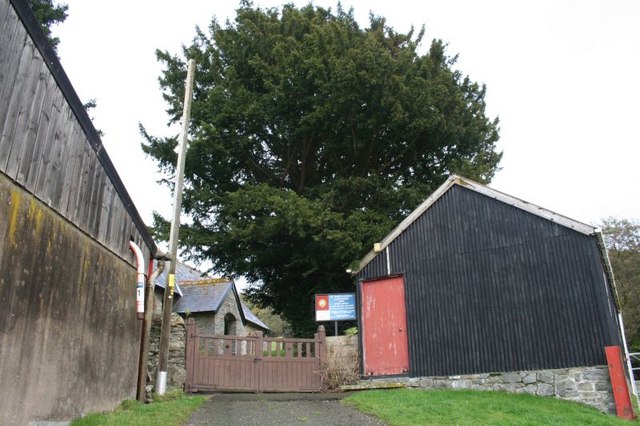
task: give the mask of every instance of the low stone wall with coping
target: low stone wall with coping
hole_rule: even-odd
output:
[[[336,358],[346,363],[354,363],[357,369],[358,355],[358,335],[344,335],[342,336],[330,336],[326,337],[327,351],[327,355],[330,357]]]
[[[402,383],[408,386],[429,389],[462,389],[504,391],[518,393],[525,393],[556,398],[578,402],[588,405],[608,414],[615,414],[616,410],[607,366],[595,366],[563,369],[463,375],[443,377],[396,378],[390,379],[373,379],[377,382]]]
[[[347,336],[332,336],[326,338],[326,347],[327,345],[326,357],[323,368],[323,385],[326,390],[338,390],[342,385],[358,383],[359,377],[359,368],[358,345],[357,335],[351,335]]]

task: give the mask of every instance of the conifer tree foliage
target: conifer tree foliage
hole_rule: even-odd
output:
[[[636,352],[640,351],[640,221],[628,219],[610,218],[603,219],[601,226],[614,276],[625,328],[625,335],[631,351]]]
[[[68,4],[54,4],[53,0],[28,0],[28,3],[40,25],[41,28],[55,51],[60,41],[57,37],[52,37],[51,26],[64,22],[67,17]]]
[[[353,278],[345,272],[452,173],[458,173],[481,182],[490,182],[502,155],[496,149],[499,121],[485,115],[485,88],[453,69],[456,59],[447,55],[443,41],[433,39],[426,53],[418,53],[425,31],[400,33],[389,27],[382,17],[371,16],[368,28],[361,28],[351,13],[338,8],[335,12],[311,5],[300,8],[288,4],[280,9],[262,9],[243,2],[234,21],[221,25],[214,18],[207,32],[198,29],[193,44],[185,47],[181,55],[158,51],[157,56],[164,66],[160,82],[172,121],[181,119],[187,57],[197,60],[197,69],[185,175],[184,210],[193,221],[181,229],[181,244],[194,260],[212,260],[215,271],[245,276],[252,285],[247,296],[260,306],[269,306],[288,320],[297,335],[314,331],[314,293],[355,291]],[[169,178],[175,170],[177,137],[152,137],[141,127],[144,151],[155,159]],[[167,238],[167,228],[162,218],[156,217],[157,236]]]

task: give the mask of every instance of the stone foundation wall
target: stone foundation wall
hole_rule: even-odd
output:
[[[403,383],[408,386],[429,389],[462,389],[504,391],[518,393],[525,393],[556,398],[578,402],[588,405],[608,414],[615,414],[616,410],[607,366],[595,366],[564,369],[477,374],[441,377],[400,378],[396,377],[388,379],[372,379],[376,382]],[[345,336],[327,337],[327,359],[330,364],[339,369],[359,371],[358,344],[358,335],[353,336]]]
[[[410,386],[431,389],[459,389],[503,391],[519,393],[527,393],[541,396],[545,396],[578,402],[591,406],[605,413],[612,414],[616,412],[608,370],[607,366],[573,368],[535,371],[527,371],[465,375],[444,377],[396,378],[392,379],[375,379],[380,381],[403,382]]]

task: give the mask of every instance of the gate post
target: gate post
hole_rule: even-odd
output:
[[[191,392],[194,384],[194,378],[195,358],[197,351],[197,327],[193,318],[188,318],[187,321],[186,352],[185,356],[186,360],[186,367],[185,392]]]
[[[263,349],[264,335],[262,331],[256,331],[256,345],[254,357],[254,368],[252,369],[254,376],[256,393],[262,393],[262,382],[261,380],[263,364],[262,365]],[[271,348],[266,349],[269,351],[267,356],[271,356]]]
[[[317,333],[315,335],[318,346],[318,350],[317,355],[321,364],[325,362],[326,354],[326,334],[325,329],[323,325],[319,325]]]

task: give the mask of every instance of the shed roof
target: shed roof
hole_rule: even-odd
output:
[[[569,218],[507,194],[496,190],[482,184],[460,176],[452,175],[430,196],[411,213],[380,242],[382,251],[401,234],[416,220],[450,189],[455,185],[458,185],[515,207],[577,231],[586,235],[593,235],[599,232],[597,228]],[[360,262],[356,272],[360,272],[378,253],[371,249]],[[603,257],[606,257],[606,252],[603,252]]]

